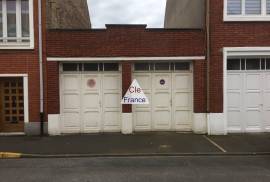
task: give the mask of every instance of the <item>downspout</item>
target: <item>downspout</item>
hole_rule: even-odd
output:
[[[44,133],[44,98],[43,100],[44,96],[43,75],[43,54],[42,50],[43,48],[42,43],[43,45],[42,36],[42,0],[38,0],[38,16],[39,34],[39,63],[40,81],[40,135],[42,136]]]
[[[206,52],[207,69],[207,113],[210,113],[210,53],[211,49],[210,40],[210,0],[206,0],[206,40],[207,38],[206,48],[207,54]]]

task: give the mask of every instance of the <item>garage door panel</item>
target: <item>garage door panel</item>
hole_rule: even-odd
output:
[[[120,124],[120,110],[121,112],[120,101],[121,92],[120,73],[112,73],[108,74],[100,73],[94,73],[86,74],[80,73],[82,74],[61,74],[61,90],[62,94],[61,105],[61,120],[63,128],[62,131],[65,133],[93,133],[107,131],[120,131],[119,122]]]
[[[246,95],[245,100],[247,109],[248,108],[257,108],[259,109],[261,102],[262,104],[261,99],[261,93],[259,92],[247,92]]]
[[[107,74],[103,76],[103,91],[104,89],[106,93],[106,90],[119,90],[121,85],[120,80],[120,76],[118,75],[112,74],[108,74],[107,76]]]
[[[120,97],[119,93],[105,93],[103,97],[104,99],[103,98],[104,109],[109,108],[120,108],[119,102],[120,98]]]
[[[191,125],[191,113],[190,111],[178,110],[180,111],[175,111],[175,121],[176,125]]]
[[[228,92],[228,107],[231,108],[240,108],[242,104],[242,96],[240,92]]]
[[[139,74],[135,74],[134,76],[140,85],[144,92],[145,93],[151,93],[152,87],[152,85],[148,83],[152,83],[152,79],[151,74],[147,74],[141,73]]]
[[[242,81],[243,77],[242,79],[242,74],[230,74],[232,73],[228,74],[228,80],[227,80],[229,84],[228,85],[228,90],[241,90],[242,88]]]
[[[171,115],[171,111],[169,110],[159,110],[155,111],[153,116],[154,122],[154,127],[155,129],[164,130],[168,130],[170,129]]]
[[[242,128],[241,120],[243,119],[242,116],[241,110],[229,110],[228,113],[228,125],[231,127],[237,127]]]
[[[99,109],[99,104],[100,100],[99,96],[100,97],[98,93],[92,93],[94,94],[89,93],[88,94],[84,94],[83,98],[84,97],[85,98],[81,101],[83,102],[84,109]]]
[[[261,75],[259,74],[247,74],[246,77],[246,90],[255,90],[259,91],[261,88]]]
[[[63,106],[64,111],[66,109],[78,109],[80,106],[80,96],[77,94],[64,94],[63,98],[64,100],[63,105],[64,107]]]
[[[66,128],[80,128],[80,112],[65,112],[63,118],[64,121],[63,126]]]
[[[255,132],[270,131],[270,124],[268,120],[270,117],[268,110],[270,107],[270,76],[269,72],[265,71],[240,71],[240,73],[228,73],[228,82],[227,99],[228,128],[230,132],[238,131],[239,132]],[[238,83],[240,88],[237,88],[237,81],[233,81],[237,79],[235,75],[239,75],[242,77],[237,80],[243,80]],[[242,126],[240,131],[237,130],[237,127],[239,127]],[[235,90],[231,89],[234,88]]]
[[[190,108],[191,103],[190,100],[191,102],[191,97],[190,93],[181,93],[177,92],[179,93],[175,93],[174,100],[175,107],[179,107],[184,108],[182,107],[186,108]]]
[[[63,78],[64,82],[62,86],[63,87],[63,91],[66,92],[75,91],[79,91],[81,87],[80,82],[80,75],[63,75]]]
[[[170,93],[164,93],[158,92],[160,93],[156,93],[153,97],[154,103],[155,108],[165,108],[163,107],[167,108],[170,107],[170,103],[171,97]]]
[[[261,127],[261,122],[262,118],[261,118],[262,116],[260,111],[256,110],[248,110],[250,111],[246,111],[246,126],[247,128],[251,127],[249,128],[257,127]]]
[[[105,111],[103,116],[104,120],[104,129],[116,129],[120,130],[120,119],[121,119],[118,111]]]
[[[90,128],[88,127],[98,129],[100,128],[101,120],[101,115],[99,111],[85,111],[84,114],[83,118],[84,124],[84,128],[85,126],[84,130],[87,130],[87,128]]]
[[[190,93],[191,89],[191,84],[190,84],[192,80],[191,81],[191,77],[190,74],[174,74],[174,85],[173,83],[174,90],[183,91],[189,91]]]
[[[156,91],[169,90],[171,89],[171,74],[163,73],[165,74],[154,74],[154,81],[153,86]],[[163,84],[162,82],[163,80]]]
[[[152,118],[151,117],[151,111],[137,111],[135,117],[135,130],[141,129],[146,130],[150,130],[151,128],[151,122]]]

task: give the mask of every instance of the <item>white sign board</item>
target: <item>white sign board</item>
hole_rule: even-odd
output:
[[[149,104],[149,101],[136,79],[132,82],[132,83],[127,92],[123,98],[121,104],[123,104],[144,105]]]

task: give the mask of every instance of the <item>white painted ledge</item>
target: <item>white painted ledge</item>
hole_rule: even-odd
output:
[[[207,132],[207,114],[205,113],[194,113],[193,116],[193,132],[197,134],[206,134]]]
[[[121,130],[122,134],[132,134],[133,132],[133,121],[132,117],[133,119],[132,113],[122,113],[122,126]]]
[[[48,117],[48,134],[52,136],[54,136],[61,135],[60,122],[60,115],[58,114],[49,114]]]

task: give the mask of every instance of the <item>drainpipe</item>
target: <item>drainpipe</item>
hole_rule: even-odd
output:
[[[211,50],[210,43],[210,0],[206,0],[206,36],[207,38],[206,42],[207,40],[206,48],[207,54],[206,52],[207,68],[207,113],[210,113],[210,48]]]
[[[40,135],[42,136],[44,133],[44,99],[44,95],[43,76],[43,55],[42,48],[43,50],[42,41],[42,0],[38,0],[38,16],[39,34],[39,62],[40,80]]]

